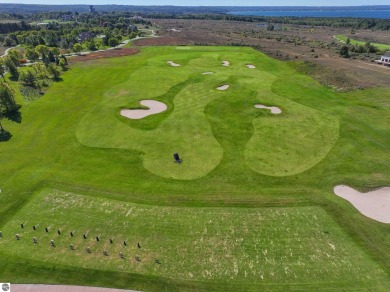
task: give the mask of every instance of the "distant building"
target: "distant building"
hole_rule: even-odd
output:
[[[375,60],[376,63],[386,66],[390,66],[390,53],[387,53],[383,55],[380,60]]]
[[[96,13],[96,10],[93,5],[90,5],[89,11],[91,12],[89,13]]]
[[[95,36],[95,34],[91,32],[87,31],[88,32],[83,32],[79,34],[78,41],[81,43],[87,40],[93,39]]]

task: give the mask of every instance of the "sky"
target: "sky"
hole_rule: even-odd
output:
[[[344,1],[336,0],[274,0],[270,1],[240,0],[199,0],[195,1],[191,0],[58,0],[0,0],[0,3],[12,3],[35,4],[90,4],[94,5],[111,4],[136,5],[165,5],[188,6],[348,6],[371,5],[390,5],[390,0],[342,0]],[[1,5],[0,10],[1,12]]]

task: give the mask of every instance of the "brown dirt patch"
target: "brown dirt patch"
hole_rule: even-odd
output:
[[[118,48],[116,49],[103,51],[101,52],[94,52],[87,55],[82,55],[69,58],[70,63],[77,62],[86,61],[105,58],[117,57],[133,55],[139,53],[139,49],[135,48]]]

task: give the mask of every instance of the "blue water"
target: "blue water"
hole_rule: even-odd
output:
[[[254,16],[281,16],[310,17],[344,17],[367,18],[375,18],[390,19],[390,10],[304,10],[295,10],[297,11],[289,10],[281,11],[283,10],[278,10],[276,11],[233,11],[228,13],[235,15]]]

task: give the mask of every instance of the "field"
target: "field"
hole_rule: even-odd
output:
[[[372,43],[370,44],[376,47],[380,50],[385,51],[390,50],[390,44]],[[353,45],[365,45],[365,42],[352,39],[350,39],[350,43]],[[347,40],[347,36],[341,35],[336,35],[336,38],[341,41],[345,43]]]
[[[0,143],[0,226],[3,236],[0,240],[0,280],[22,283],[63,283],[149,290],[252,290],[317,289],[324,288],[385,290],[390,284],[390,226],[364,217],[347,202],[332,193],[334,185],[344,183],[363,191],[390,184],[389,88],[378,88],[342,93],[336,93],[279,61],[246,47],[143,47],[136,55],[76,62],[42,98],[22,106],[22,123],[3,120],[4,128],[12,134],[11,140]],[[131,120],[120,115],[120,109],[139,109],[141,100],[159,100],[168,106],[167,111],[138,120]],[[265,109],[254,108],[256,104],[279,107],[282,113],[276,115]],[[174,152],[179,152],[183,164],[174,163]],[[216,90],[220,85],[230,85],[226,90]],[[181,65],[176,67],[169,65],[168,60]],[[223,61],[229,61],[230,66],[223,66]],[[50,247],[50,240],[54,240],[55,247]]]

